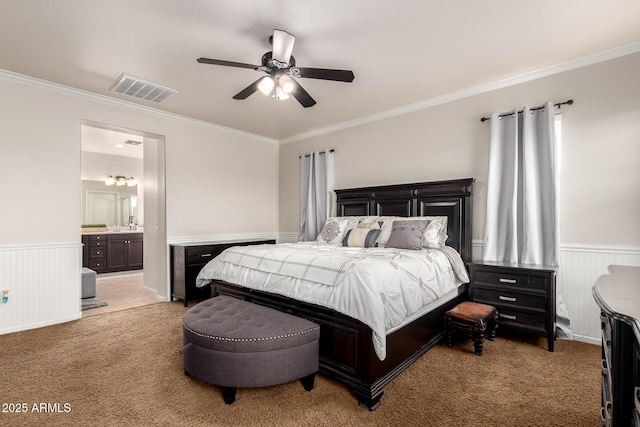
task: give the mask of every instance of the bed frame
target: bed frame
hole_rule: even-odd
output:
[[[320,372],[346,385],[357,398],[360,405],[370,410],[378,408],[386,385],[443,338],[443,313],[467,298],[467,285],[460,286],[458,296],[387,336],[387,355],[384,361],[379,360],[373,347],[371,329],[360,321],[323,307],[297,301],[289,298],[241,287],[227,282],[215,281],[211,284],[212,296],[227,295],[243,299],[314,321],[321,326],[320,347]],[[448,217],[448,245],[458,250],[466,264],[471,261],[471,236],[472,212],[471,191],[473,179],[456,180],[337,190],[337,216],[444,216]]]

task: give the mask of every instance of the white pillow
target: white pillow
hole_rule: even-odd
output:
[[[356,228],[360,222],[369,222],[373,221],[379,217],[375,216],[337,216],[335,217],[329,217],[328,220],[338,221],[347,220],[349,223],[349,228]]]
[[[385,247],[387,242],[388,241],[392,231],[393,221],[398,220],[405,220],[410,219],[406,217],[388,216],[382,216],[378,218],[378,221],[382,222],[381,229],[381,233],[379,237],[377,242],[379,247]]]
[[[345,219],[341,220],[336,220],[330,218],[325,224],[322,230],[316,239],[318,243],[342,246],[342,242],[346,232],[350,228],[349,221]]]
[[[423,235],[422,244],[423,247],[432,248],[439,248],[444,245],[448,237],[447,230],[448,218],[445,216],[439,216],[435,217],[419,217],[422,219],[427,219],[430,221],[428,226]]]

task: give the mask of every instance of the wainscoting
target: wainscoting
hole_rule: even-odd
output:
[[[26,246],[0,247],[0,290],[9,290],[9,301],[5,304],[0,303],[0,334],[51,325],[81,318],[80,299],[81,244],[53,244]],[[599,310],[592,297],[592,287],[598,277],[608,272],[607,267],[613,264],[640,266],[640,248],[609,247],[580,245],[562,245],[560,255],[560,268],[558,274],[558,285],[562,287],[564,299],[571,318],[571,326],[575,339],[595,344],[600,344]],[[296,242],[298,233],[279,233],[278,242]],[[473,258],[478,259],[482,258],[483,242],[473,241]],[[212,240],[232,240],[239,237],[246,239],[248,235],[219,237]],[[251,235],[256,238],[265,236]]]
[[[61,244],[0,247],[0,291],[9,289],[9,299],[7,303],[0,303],[0,334],[13,332],[55,324],[81,318],[81,288],[81,257],[82,245],[78,244]]]

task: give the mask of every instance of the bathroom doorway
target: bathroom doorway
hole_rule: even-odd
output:
[[[166,289],[166,238],[164,194],[165,183],[164,136],[93,122],[83,121],[81,125],[81,159],[82,217],[83,226],[93,226],[115,239],[129,235],[143,238],[143,259],[142,266],[136,264],[136,270],[115,271],[111,268],[98,274],[96,294],[102,293],[108,306],[83,311],[83,316],[126,308],[158,301],[167,300]],[[87,241],[86,234],[90,234],[90,228],[84,228],[83,240]],[[120,289],[114,293],[115,282]],[[97,222],[96,218],[110,219]],[[99,303],[101,295],[96,295]],[[108,214],[101,211],[107,208]]]

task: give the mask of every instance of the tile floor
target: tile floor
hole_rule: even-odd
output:
[[[154,293],[143,287],[143,283],[144,275],[141,271],[129,272],[101,274],[97,276],[96,287],[96,297],[106,302],[108,306],[86,310],[82,312],[83,317],[131,308],[155,303],[159,302]]]

